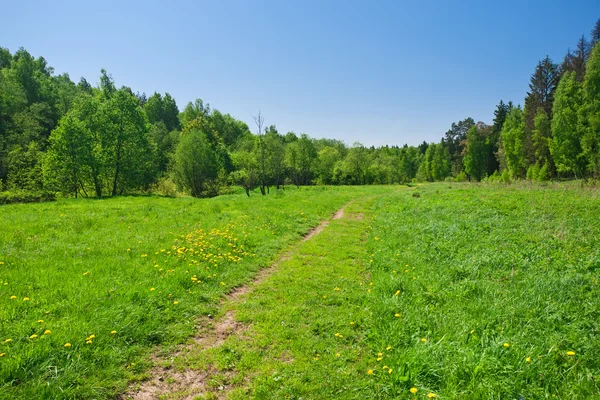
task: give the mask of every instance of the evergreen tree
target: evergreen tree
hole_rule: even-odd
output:
[[[592,52],[586,67],[587,71],[583,85],[583,104],[580,111],[579,122],[579,128],[582,132],[582,150],[587,162],[587,169],[595,176],[600,176],[600,44],[596,44]]]
[[[585,159],[582,153],[581,142],[581,131],[578,125],[578,113],[582,103],[582,85],[577,79],[575,72],[567,72],[563,76],[557,88],[553,110],[553,118],[551,123],[552,137],[550,144],[550,150],[558,172],[581,177],[585,169]]]
[[[469,178],[473,178],[479,182],[486,175],[487,161],[487,152],[486,139],[482,132],[478,126],[473,126],[468,130],[466,141],[465,155],[463,159],[464,167],[465,171]]]

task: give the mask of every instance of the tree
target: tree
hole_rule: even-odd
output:
[[[594,27],[592,31],[591,30],[590,41],[590,48],[593,48],[600,39],[600,17],[596,22]]]
[[[259,109],[258,115],[253,116],[254,121],[257,126],[258,131],[257,131],[259,151],[260,175],[260,191],[262,195],[266,195],[266,179],[267,181],[266,172],[266,155],[265,146],[263,138],[263,132],[264,118]]]
[[[580,111],[579,122],[579,126],[582,132],[582,138],[581,143],[584,156],[586,158],[588,171],[595,176],[600,176],[600,45],[596,44],[587,63],[586,70],[587,70],[583,86],[583,103]]]
[[[524,147],[525,137],[523,113],[522,107],[518,106],[512,109],[508,114],[501,133],[502,146],[502,150],[506,160],[507,167],[510,174],[513,178],[524,177],[525,159],[525,151]]]
[[[569,50],[566,55],[560,70],[564,73],[567,72],[575,72],[577,78],[581,83],[584,80],[586,72],[586,63],[589,57],[591,49],[590,44],[586,39],[584,35],[582,35],[577,44],[576,50],[573,53]]]
[[[555,100],[553,108],[553,118],[551,124],[552,138],[550,144],[550,150],[556,166],[557,171],[562,173],[573,174],[576,178],[581,176],[585,170],[585,158],[582,153],[581,142],[581,131],[578,125],[578,113],[582,104],[582,85],[577,79],[575,72],[566,72],[563,76],[556,91]]]
[[[199,197],[212,196],[216,195],[214,182],[218,178],[220,167],[205,133],[197,127],[183,132],[175,153],[175,165],[174,170],[176,183],[185,190],[189,190],[190,194],[195,197]]]
[[[436,181],[441,181],[450,175],[451,171],[451,158],[448,149],[443,142],[436,145],[434,150],[433,155],[430,166],[431,170],[431,178]]]
[[[487,152],[486,139],[482,131],[477,126],[473,126],[468,130],[466,141],[465,155],[463,160],[466,174],[479,182],[485,175],[487,167]]]
[[[445,133],[444,142],[447,147],[451,157],[452,168],[452,172],[456,177],[462,170],[463,166],[462,159],[466,136],[468,131],[475,123],[472,118],[467,118],[457,123],[453,123],[450,130]]]
[[[112,94],[103,105],[101,112],[102,146],[106,172],[111,180],[111,193],[113,197],[127,189],[138,188],[146,188],[154,181],[157,171],[153,162],[155,158],[155,149],[149,140],[147,119],[135,96],[126,90],[120,89]]]
[[[547,56],[540,61],[531,77],[527,94],[525,101],[524,115],[525,131],[525,139],[524,146],[526,167],[537,163],[536,153],[536,149],[533,138],[535,126],[534,121],[539,109],[543,110],[550,120],[555,90],[558,84],[560,77],[560,68]]]
[[[544,170],[546,174],[554,174],[554,164],[550,150],[550,143],[552,138],[551,121],[544,109],[540,108],[534,120],[534,128],[532,137],[535,156],[537,161],[536,164],[540,170]]]

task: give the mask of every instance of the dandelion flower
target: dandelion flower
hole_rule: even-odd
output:
[[[93,343],[92,340],[86,340],[86,344],[92,344]]]
[[[421,341],[422,342],[424,343],[428,341],[427,340],[426,338],[422,338]]]
[[[393,369],[390,368],[388,371],[388,374],[391,374],[393,370]]]
[[[66,348],[71,347],[71,344],[69,343],[65,343],[64,346]]]
[[[412,387],[409,391],[411,392],[409,393],[416,394],[418,391],[418,389],[414,387]]]
[[[44,335],[50,335],[51,333],[51,331],[49,330],[45,330],[44,333]]]
[[[23,300],[24,301],[28,301],[31,300],[27,297],[24,297]]]
[[[567,351],[566,354],[568,356],[575,356],[576,353],[573,351]]]
[[[41,319],[36,322],[38,323],[42,323],[45,321]]]
[[[366,372],[370,375],[373,375],[373,371],[374,370],[370,369]]]
[[[392,349],[392,346],[388,345],[386,348],[387,352],[388,351]]]
[[[36,334],[32,334],[30,337],[30,339],[34,339],[38,337],[38,335]]]
[[[528,357],[524,360],[528,363],[531,362],[531,357]]]
[[[173,304],[176,305],[180,303],[178,301],[174,301]]]
[[[9,343],[13,341],[11,340],[13,339],[9,338],[5,340],[4,343]]]
[[[340,353],[336,353],[336,357],[340,357],[341,356]]]
[[[397,290],[395,294],[395,296],[399,295],[400,294],[400,290]]]
[[[351,320],[350,325],[354,325],[356,323],[352,321]]]
[[[378,362],[382,360],[381,356],[380,358],[379,356],[377,359]]]
[[[118,332],[115,330],[113,330],[109,333],[112,335],[116,334]]]
[[[510,344],[509,343],[505,343],[502,345],[506,348],[510,347]]]
[[[155,291],[155,288],[153,287],[149,289],[151,290],[149,291]]]
[[[0,357],[4,357],[5,355],[5,353],[0,353]]]
[[[438,396],[434,393],[428,393],[427,396],[427,398],[437,398]]]
[[[397,313],[394,315],[396,318],[400,317],[400,315],[401,314]]]

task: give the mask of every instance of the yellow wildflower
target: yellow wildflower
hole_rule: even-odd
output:
[[[70,343],[66,343],[65,342],[64,347],[69,348],[67,347],[71,347],[71,344]]]
[[[173,304],[176,305],[180,303],[178,301],[174,301]]]
[[[510,344],[509,343],[505,343],[502,345],[506,348],[510,347]]]
[[[374,374],[373,373],[373,370],[371,369],[370,369],[366,372],[370,375]]]
[[[400,294],[400,290],[397,290],[395,294],[395,296],[399,295]]]
[[[392,346],[388,345],[386,348],[387,352],[388,351],[392,349]]]
[[[9,338],[5,340],[4,343],[9,343],[13,341],[11,340],[13,339]]]
[[[0,357],[4,357],[5,355],[5,353],[0,353]]]
[[[23,300],[24,301],[28,301],[31,300],[27,297],[24,297]]]
[[[397,313],[394,315],[396,318],[400,317],[400,315],[401,314]]]
[[[41,319],[37,321],[37,323],[41,323],[45,322]]]
[[[422,342],[424,343],[428,341],[427,340],[426,338],[422,338],[421,341]]]
[[[567,351],[566,354],[568,356],[575,356],[576,353],[573,351]]]
[[[415,394],[418,392],[418,389],[414,387],[413,386],[410,390],[410,393]]]
[[[44,333],[44,335],[48,335],[52,333],[51,332],[50,330],[45,330]]]
[[[92,344],[93,343],[92,340],[86,340],[86,344]]]
[[[34,339],[38,337],[38,335],[37,334],[33,334],[29,337],[32,339]]]
[[[434,393],[428,393],[427,396],[429,398],[437,398],[438,396]]]
[[[529,363],[530,361],[531,363],[531,357],[528,357],[524,360]]]
[[[112,335],[116,334],[118,332],[115,330],[113,330],[109,333]]]

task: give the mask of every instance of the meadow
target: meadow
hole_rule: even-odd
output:
[[[204,200],[186,198],[128,197],[99,200],[63,200],[53,203],[0,206],[0,398],[115,398],[126,392],[132,393],[150,377],[152,364],[203,375],[205,383],[196,393],[167,379],[162,398],[355,399],[419,398],[476,399],[600,398],[600,281],[600,198],[598,190],[556,185],[506,185],[442,183],[410,187],[315,187],[247,198],[242,193]],[[202,327],[203,315],[218,321],[231,312],[240,327],[216,346],[203,346],[191,340]],[[222,303],[223,296],[278,260],[272,274],[236,300]],[[308,241],[300,242],[301,236],[346,204],[344,215]]]
[[[320,221],[329,217],[344,204],[367,189],[345,188],[289,188],[285,192],[248,198],[242,193],[205,200],[188,198],[126,197],[99,200],[73,199],[50,203],[5,205],[0,210],[0,398],[112,398],[126,390],[128,381],[149,368],[149,353],[157,346],[173,346],[186,340],[195,333],[197,316],[214,313],[223,294],[242,284],[263,267],[269,265],[278,252],[299,238]]]

